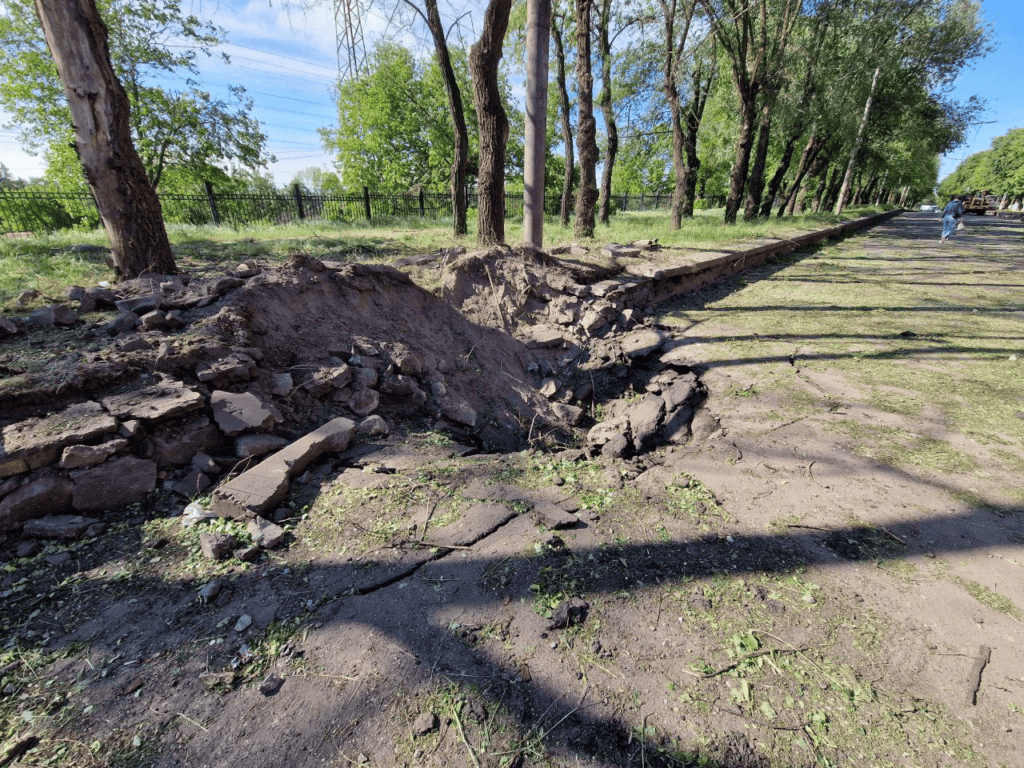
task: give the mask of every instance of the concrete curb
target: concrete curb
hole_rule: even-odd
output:
[[[620,309],[649,307],[697,289],[706,284],[735,275],[745,270],[758,266],[774,256],[787,253],[830,238],[843,236],[886,221],[902,213],[902,208],[851,220],[826,229],[801,234],[792,238],[773,240],[752,244],[741,244],[716,250],[691,252],[683,255],[676,263],[664,265],[640,264],[627,266],[624,275],[591,286],[591,294],[614,302]]]

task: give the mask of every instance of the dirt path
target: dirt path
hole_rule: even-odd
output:
[[[8,739],[0,753],[23,765],[294,766],[844,766],[1022,766],[1020,735],[1024,727],[1024,530],[1019,479],[1024,458],[1021,224],[986,219],[968,222],[968,234],[940,247],[935,217],[911,214],[833,246],[789,257],[661,310],[655,323],[682,341],[709,394],[689,443],[626,460],[588,459],[585,450],[481,455],[416,422],[378,442],[361,443],[309,472],[293,487],[285,547],[254,563],[214,562],[198,556],[198,530],[148,509],[133,510],[102,539],[72,550],[78,570],[45,592],[17,592],[18,611],[34,611],[5,642],[19,649],[4,701]],[[15,570],[14,591],[35,576]],[[240,525],[222,520],[213,527],[230,533]],[[45,629],[52,638],[27,650]]]

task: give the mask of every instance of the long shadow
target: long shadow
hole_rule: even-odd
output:
[[[320,625],[318,632],[332,633],[354,624],[387,637],[415,659],[421,683],[473,683],[494,706],[510,709],[525,731],[543,726],[543,742],[552,749],[571,749],[600,765],[689,765],[663,741],[640,737],[624,720],[589,713],[577,691],[569,692],[540,679],[516,680],[487,654],[456,636],[450,626],[437,623],[430,588],[414,577],[428,567],[432,581],[455,585],[447,607],[475,614],[484,611],[497,615],[508,600],[532,599],[531,585],[553,577],[562,585],[574,584],[573,594],[590,599],[631,590],[663,587],[723,574],[786,574],[811,563],[824,567],[837,561],[822,556],[822,532],[805,531],[770,534],[676,536],[672,541],[576,548],[571,544],[546,548],[541,555],[506,557],[481,554],[487,537],[459,549],[424,550],[400,545],[358,562],[313,566],[292,577],[269,561],[233,578],[231,587],[236,595],[263,595],[280,602],[275,615],[283,623],[298,618]],[[179,651],[184,638],[217,631],[213,624],[223,610],[197,604],[193,597],[200,583],[191,579],[169,580],[156,574],[125,582],[113,575],[55,587],[47,599],[22,606],[10,604],[4,610],[45,611],[77,590],[124,591],[119,604],[145,597],[137,613],[120,617],[120,636],[98,639],[129,657],[150,659]],[[1004,507],[887,525],[888,534],[905,542],[929,540],[928,548],[937,554],[958,554],[1014,539],[1024,542],[1023,507]],[[319,705],[309,722],[289,725],[312,736],[317,727],[342,717],[370,722],[382,716],[375,697],[356,692]],[[345,739],[324,739],[299,757],[281,746],[276,755],[260,755],[276,766],[313,764],[337,754]],[[845,544],[862,540],[864,528],[848,526],[833,530],[826,537],[847,560],[874,559],[876,553]],[[727,751],[690,746],[686,754],[704,756],[722,768],[746,768],[760,764],[758,755],[730,758]],[[936,536],[948,524],[968,522],[989,533],[983,540]],[[130,540],[113,552],[87,555],[81,570],[111,564],[140,543]],[[166,676],[167,671],[152,661],[148,668],[134,667],[130,675]],[[152,633],[151,613],[168,616],[164,632]],[[212,666],[226,665],[234,647],[210,658]],[[499,568],[509,579],[499,587],[487,576]],[[228,752],[222,766],[246,757]],[[54,645],[84,640],[78,632]],[[98,600],[96,612],[110,607],[108,601]],[[890,554],[893,560],[910,553],[905,549]],[[307,611],[307,598],[320,607]]]

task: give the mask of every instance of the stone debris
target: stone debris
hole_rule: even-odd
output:
[[[558,603],[547,626],[548,630],[567,628],[574,625],[581,624],[586,620],[587,613],[590,607],[588,603],[580,598],[571,598]]]
[[[310,463],[327,451],[343,451],[348,445],[355,431],[355,424],[349,419],[337,418],[299,439],[217,489],[214,493],[211,508],[217,515],[224,517],[238,517],[261,516],[282,501],[287,493],[290,479],[301,472]]]
[[[0,451],[0,478],[39,468],[57,461],[65,447],[72,444],[85,443],[117,430],[117,420],[99,404],[91,401],[72,405],[51,416],[26,420],[3,427]]]
[[[263,680],[259,687],[259,691],[265,696],[270,696],[276,694],[280,689],[284,682],[283,678],[275,674],[271,673]]]
[[[283,541],[285,536],[285,531],[279,526],[261,517],[258,517],[251,520],[247,523],[247,530],[252,537],[254,544],[260,548],[269,549],[273,549],[280,545]]]
[[[209,559],[218,560],[228,556],[237,547],[238,543],[234,536],[224,533],[202,533],[200,536],[200,547],[203,555]]]
[[[235,632],[243,632],[251,626],[253,622],[252,618],[246,614],[242,614],[236,622],[233,628]]]
[[[235,456],[241,459],[258,457],[279,449],[288,444],[288,439],[276,435],[266,434],[255,434],[238,437],[235,442]]]
[[[60,468],[70,470],[100,463],[127,446],[128,441],[124,439],[116,439],[96,446],[82,445],[74,445],[66,447],[61,455]]]
[[[67,539],[77,539],[82,537],[90,527],[99,523],[97,519],[71,515],[55,515],[26,521],[23,531],[25,536],[44,538]]]
[[[201,409],[204,404],[202,395],[186,386],[182,382],[172,380],[145,388],[107,397],[101,399],[102,405],[110,415],[119,419],[157,421],[179,416]]]
[[[40,478],[20,487],[0,500],[0,531],[13,530],[25,521],[70,509],[74,485],[68,478],[51,476]]]
[[[214,419],[224,434],[234,436],[246,431],[269,429],[282,420],[280,412],[273,406],[263,402],[259,397],[250,393],[232,393],[218,390],[211,394],[210,403]]]
[[[439,728],[439,718],[435,713],[427,711],[419,714],[412,726],[412,731],[414,736],[421,737],[433,732]]]
[[[71,474],[74,484],[72,507],[79,511],[94,511],[114,509],[143,500],[145,496],[155,489],[157,477],[157,466],[155,462],[130,456],[109,460],[93,468],[80,470]]]

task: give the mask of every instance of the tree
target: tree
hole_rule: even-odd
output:
[[[726,223],[734,224],[746,184],[755,134],[754,124],[759,98],[767,87],[775,84],[792,30],[803,4],[801,0],[699,0],[708,17],[715,35],[731,62],[735,89],[740,105],[740,118],[724,218]]]
[[[338,111],[338,127],[319,131],[325,148],[333,151],[344,189],[358,190],[365,186],[381,192],[404,193],[417,186],[448,188],[452,181],[452,168],[460,163],[455,156],[457,149],[441,72],[435,60],[418,61],[408,49],[396,43],[380,42],[373,51],[360,74],[339,84],[336,96]],[[464,50],[452,48],[450,61],[462,89],[469,87],[468,61]],[[466,122],[468,134],[473,138],[477,130],[475,111],[469,111]],[[467,167],[473,158],[467,155]]]
[[[480,246],[504,242],[506,150],[509,133],[509,122],[501,95],[499,67],[512,4],[512,0],[489,0],[485,13],[481,37],[470,49],[470,69],[473,81],[473,90],[480,135],[480,162],[477,180],[478,192],[478,228],[477,241]]]
[[[107,47],[107,32],[93,0],[34,0],[43,31],[63,84],[75,131],[75,146],[110,240],[115,270],[119,279],[136,277],[146,272],[174,274],[177,270],[164,225],[159,201],[131,140],[128,99],[112,68]]]
[[[564,227],[568,226],[572,204],[574,171],[573,133],[571,120],[572,106],[568,91],[566,72],[567,57],[564,39],[568,32],[570,21],[567,15],[559,12],[553,12],[551,22],[551,38],[554,45],[556,63],[555,78],[558,100],[561,132],[565,158],[564,162],[560,209],[560,223]]]
[[[579,239],[593,237],[595,226],[595,206],[598,196],[596,177],[596,166],[599,154],[596,139],[596,123],[593,111],[593,82],[591,52],[591,19],[594,0],[575,0],[577,101],[578,109],[577,148],[579,159],[580,175],[579,192],[576,198],[574,236]]]
[[[450,192],[452,196],[454,234],[459,237],[468,233],[467,216],[466,181],[469,158],[469,134],[458,76],[452,60],[436,0],[423,0],[425,11],[409,0],[402,0],[423,19],[429,29],[435,50],[436,61],[446,95],[453,139],[452,144],[453,151],[450,169]]]
[[[195,59],[223,41],[223,30],[181,12],[178,0],[136,0],[128,13],[118,0],[96,0],[98,12],[108,30],[108,49],[114,73],[125,89],[130,105],[129,122],[132,138],[151,184],[158,186],[168,165],[190,167],[199,180],[212,165],[234,163],[254,170],[272,160],[264,152],[266,138],[251,115],[252,101],[241,88],[230,88],[228,99],[217,99],[190,82],[184,91],[173,91],[151,85],[153,77],[171,73],[188,78],[199,75]],[[12,114],[11,126],[15,127],[23,144],[32,151],[70,143],[72,130],[63,91],[40,31],[31,0],[1,0],[4,13],[0,15],[0,49],[4,54],[4,63],[0,65],[0,104]]]
[[[527,99],[526,158],[524,162],[524,215],[523,230],[525,243],[540,248],[543,243],[543,231],[545,204],[545,177],[547,148],[548,64],[552,8],[551,0],[529,0],[526,40],[527,48]]]

